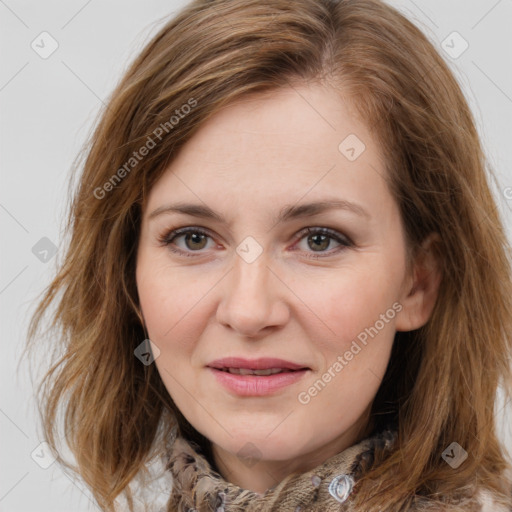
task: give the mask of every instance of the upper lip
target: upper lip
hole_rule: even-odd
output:
[[[276,368],[293,370],[310,369],[306,366],[281,359],[277,358],[268,358],[248,359],[237,357],[228,357],[226,358],[218,359],[208,363],[208,367],[219,369],[228,368],[237,368],[257,370],[262,370]]]

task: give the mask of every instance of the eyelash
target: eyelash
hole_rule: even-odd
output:
[[[304,237],[314,235],[326,235],[342,245],[335,249],[326,253],[323,251],[310,253],[305,257],[316,259],[331,256],[350,247],[354,246],[353,242],[347,237],[329,228],[312,228],[308,227],[300,231],[297,235],[299,237],[296,243],[301,241]],[[180,236],[190,233],[203,235],[212,238],[208,232],[198,227],[187,227],[169,231],[159,238],[160,244],[169,248],[172,252],[189,257],[198,257],[192,253],[201,251],[184,251],[172,246],[173,241]]]

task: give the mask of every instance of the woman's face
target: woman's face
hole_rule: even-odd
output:
[[[142,221],[136,273],[140,302],[150,339],[160,350],[155,362],[169,394],[190,423],[211,441],[218,457],[252,457],[264,461],[314,461],[355,443],[368,423],[368,412],[387,366],[395,332],[416,327],[407,302],[412,282],[406,270],[406,248],[399,210],[384,181],[385,165],[377,142],[351,108],[334,90],[317,85],[285,89],[232,104],[210,119],[185,146],[149,194]],[[261,369],[287,370],[274,375],[254,375],[250,370]]]

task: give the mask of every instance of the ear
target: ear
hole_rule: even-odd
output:
[[[411,331],[419,328],[426,324],[433,310],[437,298],[442,275],[438,253],[436,246],[440,240],[438,233],[432,233],[426,237],[419,249],[412,265],[412,270],[404,285],[404,292],[400,302],[402,309],[396,317],[396,322],[395,326],[397,331]]]

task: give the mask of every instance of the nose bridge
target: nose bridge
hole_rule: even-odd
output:
[[[236,263],[236,271],[235,275],[238,279],[242,293],[245,286],[249,297],[265,303],[269,297],[270,293],[269,285],[271,285],[270,280],[271,272],[269,266],[270,262],[266,255],[262,255],[257,259],[249,264],[240,257]]]
[[[249,262],[238,256],[235,258],[234,267],[229,288],[227,299],[235,305],[246,306],[239,309],[246,309],[250,306],[252,307],[253,315],[261,316],[268,308],[271,297],[271,291],[269,285],[269,278],[270,270],[268,266],[268,259],[262,253],[255,261]]]
[[[218,306],[217,315],[219,322],[247,336],[253,336],[266,327],[278,325],[286,321],[287,315],[287,309],[280,296],[280,288],[276,278],[269,267],[270,263],[267,254],[263,252],[254,260],[244,259],[243,253],[235,255],[231,274],[224,286],[221,299]]]

